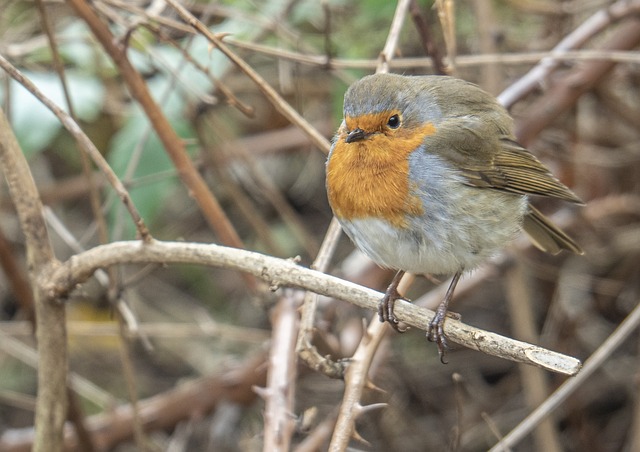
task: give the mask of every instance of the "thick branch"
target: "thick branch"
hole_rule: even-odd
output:
[[[51,272],[43,288],[49,297],[56,298],[67,294],[77,285],[85,281],[99,268],[128,263],[177,263],[203,265],[228,268],[249,273],[266,281],[272,286],[290,286],[303,288],[324,295],[344,300],[363,308],[377,312],[377,306],[381,293],[329,275],[302,267],[290,260],[281,259],[254,252],[209,244],[153,241],[146,244],[140,241],[123,241],[100,246],[74,256]],[[572,375],[578,372],[581,364],[577,359],[469,326],[453,319],[448,319],[445,325],[445,332],[448,339],[463,346],[506,359],[538,366],[551,371]],[[426,331],[434,313],[399,299],[394,310],[400,320],[407,324]]]
[[[43,207],[34,181],[25,158],[2,110],[0,110],[0,166],[3,170],[10,194],[19,217],[26,244],[29,274],[34,291],[37,336],[39,356],[38,387],[35,422],[37,434],[33,451],[62,451],[62,430],[67,412],[66,380],[67,376],[67,355],[64,305],[48,300],[39,289],[38,282],[43,271],[56,264],[42,212]]]

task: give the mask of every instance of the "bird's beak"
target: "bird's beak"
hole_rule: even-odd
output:
[[[351,143],[357,141],[363,140],[366,136],[365,131],[359,128],[357,128],[348,133],[348,134],[344,141],[347,143]]]

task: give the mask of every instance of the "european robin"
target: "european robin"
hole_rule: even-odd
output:
[[[326,182],[329,202],[343,229],[359,249],[380,266],[398,270],[378,307],[379,318],[402,332],[393,310],[395,301],[401,297],[396,289],[403,273],[453,275],[452,281],[428,329],[427,337],[436,343],[442,360],[447,345],[443,327],[449,303],[462,273],[472,269],[510,242],[523,229],[539,249],[555,254],[564,249],[582,255],[581,247],[530,204],[530,196],[551,197],[582,204],[581,200],[569,189],[555,178],[539,160],[515,141],[512,118],[494,97],[472,83],[446,76],[404,76],[392,74],[375,74],[363,78],[349,87],[344,98],[344,118],[334,138],[327,164]]]

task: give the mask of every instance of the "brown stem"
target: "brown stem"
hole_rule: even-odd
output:
[[[409,7],[409,12],[416,28],[421,39],[421,44],[425,52],[431,59],[433,66],[434,73],[438,75],[446,75],[447,71],[442,58],[442,54],[436,43],[434,42],[429,23],[423,16],[420,9],[420,6],[416,0],[412,0]]]
[[[213,195],[187,154],[183,140],[179,137],[153,98],[143,78],[130,62],[127,57],[126,48],[117,45],[118,40],[111,32],[105,23],[100,19],[87,2],[80,0],[68,0],[78,15],[87,23],[94,35],[117,66],[133,98],[140,104],[176,168],[180,177],[196,201],[210,225],[224,244],[238,248],[244,248],[243,243],[215,197]],[[247,282],[252,289],[256,289],[256,283],[254,278],[245,277]]]

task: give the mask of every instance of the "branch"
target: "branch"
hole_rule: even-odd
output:
[[[86,281],[97,269],[120,264],[176,263],[202,265],[231,269],[249,273],[268,282],[271,287],[288,286],[303,288],[322,295],[340,299],[369,310],[377,312],[377,305],[382,294],[374,290],[313,270],[302,267],[292,261],[273,257],[254,252],[211,244],[153,241],[147,243],[136,241],[122,241],[99,246],[74,256],[54,269],[42,280],[44,293],[51,298],[64,297],[79,284]],[[536,346],[476,328],[451,318],[445,323],[445,333],[452,342],[501,358],[533,365],[555,372],[570,375],[576,374],[582,365],[577,359]],[[403,300],[398,300],[394,311],[402,322],[425,331],[434,315],[433,311],[421,308]]]
[[[573,61],[592,60],[605,60],[609,61],[633,63],[640,61],[640,56],[637,52],[585,50],[571,51],[553,51],[498,53],[474,55],[464,55],[456,57],[456,68],[462,68],[475,67],[481,65],[522,65],[539,63],[541,59],[548,59],[558,63]],[[296,51],[274,47],[262,44],[240,41],[227,36],[224,42],[233,47],[300,64],[332,69],[351,69],[374,70],[378,64],[378,59],[352,59],[336,58],[328,61],[325,55],[302,53]],[[437,68],[430,57],[405,57],[391,60],[389,64],[392,69],[398,72],[409,69]]]
[[[62,430],[67,414],[67,355],[65,321],[65,305],[53,302],[43,294],[38,283],[43,272],[57,263],[49,239],[42,211],[43,207],[32,175],[14,134],[1,109],[0,111],[0,162],[9,190],[20,220],[21,228],[25,237],[29,274],[34,293],[36,320],[36,329],[39,355],[38,394],[36,405],[35,424],[37,428],[33,451],[49,451],[56,452],[62,450]]]

